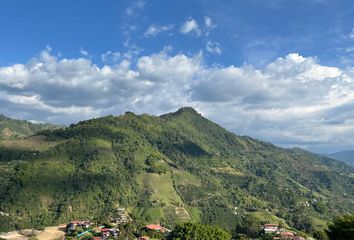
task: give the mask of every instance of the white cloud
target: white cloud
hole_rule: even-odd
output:
[[[143,9],[146,3],[146,1],[142,0],[136,0],[138,1],[133,1],[129,7],[125,9],[125,14],[130,17],[137,17],[139,16],[139,12]]]
[[[163,32],[172,30],[174,26],[170,24],[171,25],[165,25],[159,26],[161,25],[151,24],[147,29],[144,34],[145,37],[148,37],[155,36],[160,33]]]
[[[206,16],[204,18],[205,31],[205,35],[209,35],[211,30],[215,29],[217,26],[210,17]]]
[[[210,40],[208,40],[206,46],[206,50],[211,53],[219,55],[223,52],[222,51],[220,47],[220,44],[217,42]]]
[[[120,52],[116,52],[109,51],[105,52],[107,53],[101,54],[101,58],[102,62],[107,63],[114,63],[118,62],[121,58],[122,57]]]
[[[217,26],[211,18],[207,16],[205,16],[204,19],[204,25],[199,26],[198,22],[195,19],[191,18],[190,18],[183,23],[179,30],[183,34],[191,34],[198,37],[203,36],[209,36],[211,31],[217,27]]]
[[[188,34],[191,33],[197,35],[195,36],[200,36],[201,34],[201,30],[199,28],[197,21],[194,19],[190,19],[183,23],[183,24],[180,29],[180,32],[184,34]]]
[[[216,27],[215,26],[213,23],[211,18],[206,16],[204,18],[205,26],[209,29]]]
[[[80,54],[85,57],[89,57],[89,55],[88,51],[87,51],[81,47],[80,50]]]
[[[351,31],[349,35],[349,38],[353,40],[354,40],[354,26],[353,26]]]
[[[68,59],[55,57],[46,50],[25,64],[16,64],[9,66],[0,67],[0,104],[2,113],[40,121],[48,121],[65,123],[108,114],[119,114],[127,110],[159,114],[175,110],[180,107],[189,105],[197,108],[207,117],[240,134],[246,134],[286,146],[305,146],[314,149],[331,146],[343,147],[353,145],[354,123],[354,68],[342,69],[335,67],[321,65],[316,58],[302,56],[295,53],[277,59],[264,67],[258,69],[251,65],[240,66],[210,67],[204,64],[202,54],[191,56],[181,54],[173,55],[166,49],[157,54],[139,57],[135,60],[120,58],[116,64],[99,67],[86,58]],[[114,52],[106,52],[107,56]]]

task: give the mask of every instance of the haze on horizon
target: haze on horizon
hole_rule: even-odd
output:
[[[274,0],[267,1],[255,0],[228,1],[206,0],[182,1],[152,1],[146,0],[124,1],[55,1],[38,1],[2,0],[0,4],[0,112],[8,117],[61,124],[69,124],[80,120],[112,114],[116,115],[129,111],[140,113],[161,114],[174,111],[183,106],[191,106],[213,121],[238,134],[251,136],[285,147],[297,146],[316,152],[327,153],[354,148],[354,39],[354,3],[348,0],[331,1],[327,0],[306,1]]]

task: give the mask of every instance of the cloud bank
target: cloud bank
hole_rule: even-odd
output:
[[[140,113],[145,112],[159,114],[175,110],[182,106],[192,106],[206,116],[237,133],[251,135],[284,146],[298,146],[320,151],[324,148],[344,148],[353,145],[354,120],[354,68],[343,69],[321,65],[315,57],[303,57],[295,52],[279,58],[259,70],[252,65],[236,66],[209,66],[204,63],[202,54],[193,55],[177,54],[173,55],[164,50],[157,54],[142,56],[133,61],[121,58],[117,64],[97,66],[88,58],[77,58],[73,59],[59,58],[51,54],[50,50],[45,50],[25,64],[18,64],[0,67],[0,101],[2,113],[13,117],[58,123],[70,123],[74,121],[111,114],[119,114],[128,110]]]

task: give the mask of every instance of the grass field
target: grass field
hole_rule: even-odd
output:
[[[141,173],[137,176],[137,180],[139,184],[143,187],[148,188],[152,188],[153,192],[150,198],[151,198],[152,201],[157,201],[168,205],[172,204],[177,205],[182,205],[183,203],[181,198],[174,189],[172,180],[170,172],[164,174],[148,173]]]
[[[283,219],[277,217],[271,213],[266,211],[257,211],[253,212],[248,212],[248,216],[249,215],[257,219],[262,222],[269,223],[273,223],[278,224],[276,223],[282,222],[285,227],[289,227],[288,226]]]
[[[63,142],[64,141],[48,141],[42,136],[32,136],[34,137],[29,137],[24,139],[16,140],[1,140],[0,142],[0,146],[11,149],[27,150],[36,151],[45,151]]]

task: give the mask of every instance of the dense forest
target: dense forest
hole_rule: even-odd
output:
[[[117,207],[125,207],[134,220],[140,224],[158,222],[170,228],[185,221],[215,225],[236,235],[258,236],[260,223],[279,223],[291,229],[295,229],[310,235],[320,236],[336,216],[354,212],[354,169],[340,162],[299,149],[282,149],[271,144],[231,133],[214,123],[203,117],[192,108],[182,108],[176,112],[160,116],[153,116],[146,114],[138,115],[128,112],[120,116],[111,116],[83,121],[65,128],[49,129],[38,132],[33,136],[22,139],[0,141],[0,232],[19,228],[40,227],[66,222],[73,219],[86,219],[103,221],[111,217]]]

